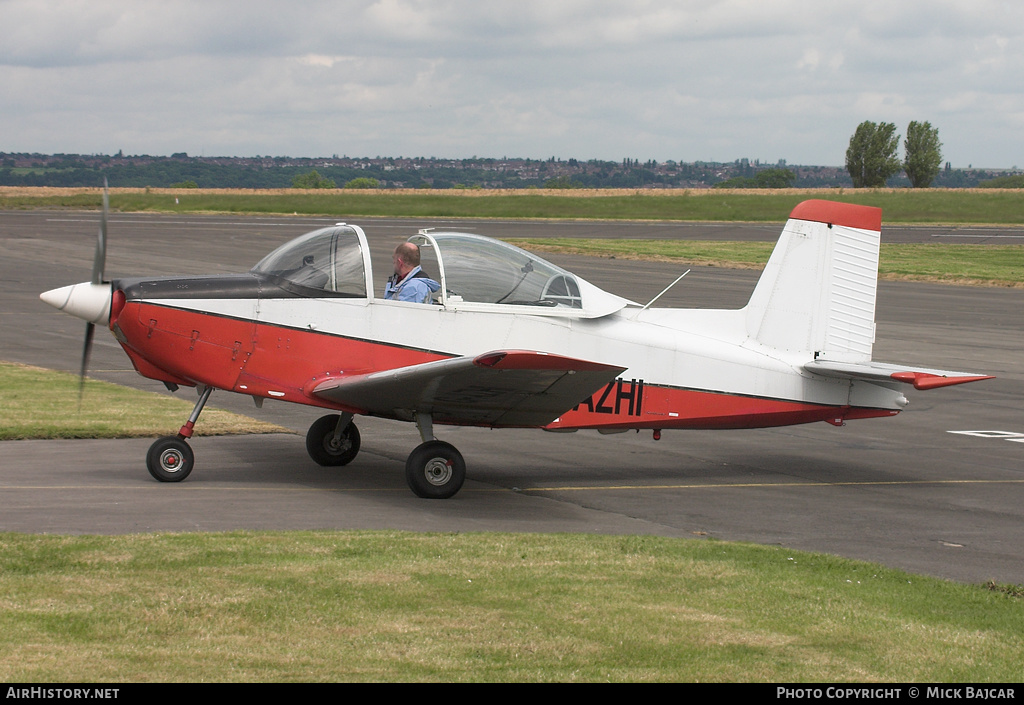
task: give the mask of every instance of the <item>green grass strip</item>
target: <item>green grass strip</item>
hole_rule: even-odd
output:
[[[153,437],[176,434],[193,408],[194,400],[146,392],[87,378],[81,404],[79,406],[79,379],[76,375],[11,363],[0,363],[0,440],[29,439]],[[196,429],[197,435],[219,435],[245,433],[291,432],[277,426],[207,406]]]
[[[566,219],[784,222],[795,205],[806,199],[823,199],[881,207],[885,223],[930,223],[1024,225],[1024,191],[998,189],[943,190],[883,189],[877,190],[821,189],[766,191],[695,190],[691,191],[624,191],[548,192],[540,190],[504,191],[304,191],[296,190],[252,191],[156,189],[137,190],[121,189],[111,193],[111,208],[123,211],[194,212],[316,215],[346,217],[362,216],[540,218]],[[0,191],[0,209],[33,208],[100,208],[100,190],[65,189],[44,190],[8,189]]]
[[[99,536],[31,536],[0,533],[0,679],[12,683],[79,682],[585,681],[590,682],[1018,682],[1024,651],[1024,605],[1006,592],[924,578],[862,562],[768,546],[637,536],[494,534],[425,534],[359,531]]]

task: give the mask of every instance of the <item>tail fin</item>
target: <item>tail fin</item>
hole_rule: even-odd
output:
[[[763,344],[780,350],[799,352],[836,361],[859,362],[871,359],[875,328],[875,306],[882,209],[877,208],[811,199],[796,205],[745,310],[748,336]]]

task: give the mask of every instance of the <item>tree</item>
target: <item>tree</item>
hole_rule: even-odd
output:
[[[301,189],[333,189],[337,187],[333,180],[322,177],[316,170],[313,170],[306,174],[300,174],[295,176],[292,181],[292,188]]]
[[[900,171],[902,166],[896,155],[899,143],[899,135],[895,133],[896,127],[893,123],[875,123],[867,121],[860,123],[850,141],[846,156],[846,167],[853,181],[854,187],[883,187],[887,179]]]
[[[907,136],[904,142],[905,154],[904,168],[911,183],[914,188],[926,188],[930,186],[939,173],[942,157],[937,128],[932,128],[929,122],[920,123],[913,121],[908,124]]]
[[[345,189],[375,189],[379,188],[379,182],[376,178],[360,177],[348,181],[344,186]]]
[[[755,177],[758,188],[791,188],[796,178],[796,174],[790,170],[781,168],[772,168],[759,171]]]

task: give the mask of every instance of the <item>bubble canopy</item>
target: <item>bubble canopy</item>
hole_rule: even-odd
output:
[[[252,268],[251,272],[294,285],[304,290],[309,290],[311,296],[351,297],[355,298],[366,297],[371,290],[368,251],[364,233],[357,227],[340,224],[308,233],[285,244],[271,252]]]
[[[444,306],[459,310],[508,310],[517,309],[529,314],[582,318],[602,316],[618,310],[632,302],[599,289],[573,274],[531,253],[506,243],[478,235],[454,232],[433,232],[424,230],[408,240],[420,246],[424,267],[436,278],[441,277]]]
[[[634,303],[603,291],[571,273],[529,252],[500,241],[474,234],[422,230],[408,240],[420,247],[423,271],[443,285],[434,303],[450,309],[469,310],[519,311],[536,315],[588,318],[606,315]],[[363,231],[356,226],[339,225],[314,231],[285,244],[269,254],[253,268],[252,272],[298,287],[314,296],[373,298],[368,247]]]

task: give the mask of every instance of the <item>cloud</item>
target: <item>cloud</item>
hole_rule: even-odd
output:
[[[938,127],[950,161],[998,166],[1024,162],[1018,151],[1024,98],[1015,88],[1024,65],[1024,6],[994,0],[819,3],[806,0],[693,2],[613,1],[320,0],[292,3],[267,0],[206,2],[7,0],[0,2],[0,24],[8,29],[0,49],[2,151],[53,151],[228,154],[490,156],[728,160],[744,157],[800,163],[841,164],[849,136],[860,121],[928,120]],[[981,108],[1003,110],[996,120]]]

